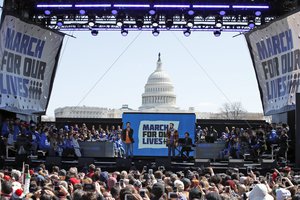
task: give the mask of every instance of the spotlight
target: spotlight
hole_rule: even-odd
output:
[[[250,29],[253,29],[255,26],[255,19],[251,17],[248,19],[248,25]]]
[[[195,14],[194,10],[189,10],[188,12],[188,16],[189,15],[191,16]]]
[[[166,18],[166,23],[165,21],[166,27],[167,28],[165,29],[170,30],[173,25],[173,18]]]
[[[223,25],[222,18],[218,16],[219,17],[216,17],[215,21],[215,25],[217,28],[221,28]]]
[[[58,17],[57,20],[56,24],[58,27],[62,27],[63,25],[63,18],[62,17]]]
[[[222,16],[226,15],[226,11],[224,10],[222,10],[218,13]]]
[[[51,11],[49,10],[45,10],[44,13],[46,15],[51,15]]]
[[[121,27],[123,24],[123,19],[119,18],[117,18],[116,21],[117,26]]]
[[[128,30],[125,30],[122,26],[121,32],[122,36],[127,36],[128,34]]]
[[[191,33],[190,28],[189,28],[183,32],[184,36],[189,37]]]
[[[188,19],[187,23],[185,24],[189,27],[192,28],[194,25],[194,20],[192,19]]]
[[[154,27],[158,27],[159,26],[159,22],[157,18],[152,18],[152,26]]]
[[[156,27],[152,32],[153,36],[158,36],[160,32],[159,31]]]
[[[112,15],[117,15],[118,14],[118,10],[114,9],[112,9],[111,12]]]
[[[261,14],[261,10],[260,12],[259,10],[255,12],[255,16],[259,17],[260,15],[261,17],[262,12]]]
[[[97,36],[98,34],[98,30],[91,30],[92,37],[93,36]]]
[[[80,15],[85,15],[86,13],[86,11],[82,9],[80,9],[79,12]]]
[[[88,23],[89,27],[91,27],[95,26],[95,16],[89,16],[88,19]]]
[[[150,9],[149,12],[150,15],[155,15],[156,13],[157,12],[153,9]]]
[[[215,37],[219,37],[221,34],[221,30],[215,30],[213,33]]]
[[[138,17],[136,20],[136,25],[139,30],[141,30],[144,24],[144,18],[142,17]]]

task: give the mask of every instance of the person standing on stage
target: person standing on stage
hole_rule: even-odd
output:
[[[175,156],[175,149],[178,143],[178,131],[174,128],[174,124],[172,123],[170,123],[168,128],[167,131],[166,135],[167,137],[166,143],[168,147],[168,156]]]
[[[125,150],[126,158],[130,155],[132,158],[133,156],[133,145],[134,141],[133,136],[133,130],[130,125],[130,122],[128,122],[126,123],[126,127],[127,128],[123,129],[122,134],[122,140],[125,145]]]

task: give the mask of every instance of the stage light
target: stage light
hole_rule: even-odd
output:
[[[191,28],[194,26],[194,20],[192,19],[188,19],[186,23],[187,26]]]
[[[155,8],[188,8],[191,6],[189,5],[171,5],[167,4],[163,5],[160,4],[152,6]]]
[[[222,17],[218,16],[215,18],[215,25],[217,28],[221,28],[223,26]]]
[[[189,28],[183,32],[184,34],[184,36],[189,37],[191,33],[191,32]]]
[[[226,11],[225,10],[221,10],[219,13],[221,17],[222,16],[226,15]]]
[[[123,19],[121,18],[117,18],[116,21],[117,26],[121,27],[123,24]]]
[[[91,27],[95,26],[95,16],[89,16],[88,19],[88,23],[89,27]]]
[[[80,9],[79,12],[80,15],[85,15],[86,13],[86,11],[82,9]]]
[[[127,36],[128,34],[128,30],[125,30],[122,26],[121,32],[122,36]]]
[[[211,9],[219,8],[223,8],[227,9],[231,7],[228,5],[193,5],[193,8],[209,8],[207,9],[213,8]]]
[[[62,27],[63,25],[63,17],[57,17],[57,21],[56,24],[58,27]]]
[[[232,8],[237,9],[269,9],[269,6],[267,5],[233,5]]]
[[[153,9],[150,9],[149,12],[150,15],[155,15],[156,13],[157,12]]]
[[[98,30],[91,30],[91,34],[94,36],[97,36],[98,34]]]
[[[118,10],[114,9],[112,9],[111,12],[112,15],[117,15],[118,14]]]
[[[221,34],[221,30],[215,30],[213,33],[215,37],[219,37]]]
[[[173,18],[171,17],[167,17],[166,19],[165,26],[166,24],[166,29],[169,30],[170,30],[173,25]]]
[[[112,6],[116,7],[127,8],[148,8],[151,6],[148,4],[115,4]]]
[[[80,8],[89,8],[87,7],[92,8],[104,8],[111,7],[111,4],[76,4],[75,7]]]
[[[159,31],[157,28],[153,28],[155,29],[152,31],[153,36],[158,36],[160,32]]]
[[[44,14],[47,15],[51,15],[51,11],[47,9],[47,10],[44,11]]]
[[[262,12],[258,10],[258,11],[255,12],[255,16],[257,16],[257,17],[261,16]]]
[[[255,18],[253,17],[249,17],[248,20],[248,25],[250,29],[253,29],[255,26]]]
[[[144,24],[144,18],[142,17],[137,17],[136,20],[136,25],[139,30],[141,30]]]
[[[40,8],[70,8],[74,6],[71,4],[39,4],[35,7]]]
[[[155,18],[152,18],[152,26],[154,27],[158,27],[159,26],[159,22],[157,18],[153,17]]]
[[[189,13],[187,14],[191,16],[195,14],[194,10],[190,10],[186,13]]]

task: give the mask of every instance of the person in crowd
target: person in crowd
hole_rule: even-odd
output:
[[[71,138],[73,149],[74,147],[74,153],[76,156],[78,158],[82,156],[80,146],[78,142],[78,133],[77,135],[74,131],[73,135],[72,133],[70,137]]]
[[[128,122],[126,123],[126,127],[127,128],[123,129],[122,134],[122,140],[125,146],[125,150],[126,158],[130,155],[132,158],[133,156],[133,145],[134,141],[133,136],[133,128],[132,130],[130,122]]]
[[[174,157],[175,155],[175,150],[178,145],[178,141],[179,137],[178,131],[174,128],[174,124],[172,123],[170,123],[166,132],[166,144],[168,148],[168,155],[169,157],[172,156]]]
[[[286,154],[288,150],[288,141],[289,137],[288,136],[287,129],[285,128],[283,128],[281,132],[281,134],[279,140],[279,150],[277,156],[277,158],[280,158],[281,157],[286,159]]]
[[[185,136],[184,140],[185,138],[183,145],[182,143],[181,153],[180,151],[181,157],[184,157],[184,152],[186,156],[188,158],[189,158],[189,154],[192,150],[192,144],[193,146],[192,138],[191,138],[189,133],[187,132],[185,132]]]
[[[125,156],[125,151],[123,146],[123,142],[121,138],[121,133],[118,133],[116,137],[113,142],[114,142],[114,145],[115,157],[121,157],[121,158]]]
[[[32,120],[30,123],[30,131],[29,129],[28,135],[31,140],[31,154],[33,155],[37,155],[37,151],[39,147],[40,137],[40,135],[38,131],[37,132],[36,122],[35,124]]]

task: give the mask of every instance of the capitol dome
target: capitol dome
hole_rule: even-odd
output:
[[[169,76],[162,68],[162,64],[160,56],[160,53],[159,53],[156,70],[150,75],[146,84],[144,93],[142,95],[142,106],[138,109],[141,110],[169,110],[176,109],[176,96],[174,93],[174,89],[173,85]]]

